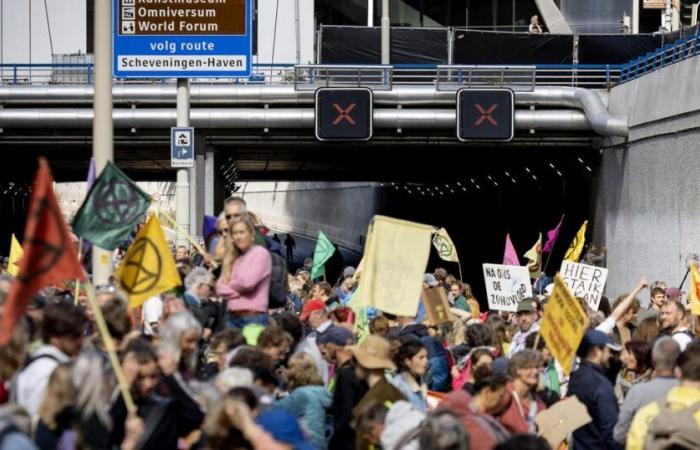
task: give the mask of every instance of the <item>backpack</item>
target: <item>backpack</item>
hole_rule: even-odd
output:
[[[288,281],[287,260],[275,252],[269,251],[272,261],[272,267],[270,280],[269,299],[268,309],[273,309],[286,307],[288,301],[287,296],[289,291],[288,286]]]
[[[700,410],[700,401],[696,402],[688,407],[674,412],[670,407],[667,401],[664,399],[657,401],[659,411],[659,415],[653,419],[648,428],[645,446],[645,450],[696,449],[700,440],[700,429],[694,418],[694,414]]]

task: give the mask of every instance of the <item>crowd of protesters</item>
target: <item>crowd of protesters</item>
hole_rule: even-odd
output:
[[[207,249],[211,255],[193,255],[187,247],[172,248],[185,288],[149,298],[138,311],[128,310],[126,300],[114,285],[97,286],[97,298],[136,406],[135,414],[127,409],[86,297],[49,288],[34,296],[10,343],[0,350],[0,450],[129,449],[251,449],[260,450],[387,449],[533,449],[568,448],[573,450],[700,448],[700,344],[695,335],[696,322],[680,292],[657,282],[652,289],[643,277],[632,291],[611,303],[604,297],[597,312],[581,301],[589,323],[569,376],[552,355],[538,332],[549,293],[522,300],[514,313],[484,310],[467,285],[441,267],[424,275],[424,289],[444,289],[457,319],[434,327],[420,311],[413,316],[397,316],[371,310],[367,336],[357,336],[357,314],[347,305],[362,279],[362,272],[346,266],[338,280],[311,280],[309,259],[293,274],[287,269],[294,252],[284,254],[278,238],[267,237],[260,222],[240,197],[228,198]],[[542,437],[536,418],[541,412],[574,395],[585,407],[592,420],[553,444]],[[0,314],[12,277],[3,273],[0,277]],[[640,304],[648,294],[649,308]]]

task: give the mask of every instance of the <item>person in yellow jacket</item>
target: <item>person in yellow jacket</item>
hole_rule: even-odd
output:
[[[674,413],[690,407],[700,401],[700,342],[696,341],[688,345],[685,351],[680,355],[676,369],[676,375],[681,377],[680,385],[671,389],[666,397],[648,404],[638,411],[634,417],[626,440],[626,450],[645,450],[649,427],[660,414],[663,408],[667,407]],[[698,429],[700,429],[700,408],[696,408],[693,418]]]

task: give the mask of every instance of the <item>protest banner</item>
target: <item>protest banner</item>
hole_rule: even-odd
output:
[[[492,264],[483,264],[484,277],[487,293],[489,309],[515,312],[518,304],[521,300],[528,297],[532,297],[532,288],[530,282],[530,275],[527,267]]]
[[[548,441],[552,449],[558,449],[567,437],[574,431],[593,421],[585,405],[574,395],[556,403],[549,408],[539,413],[535,418],[538,428],[538,434]]]
[[[415,317],[422,290],[423,277],[429,257],[433,228],[427,225],[376,215],[369,225],[363,260],[363,268],[359,286],[352,299],[359,306],[371,306],[381,311],[397,315]]]
[[[451,322],[454,320],[445,291],[439,287],[423,290],[423,295],[422,297],[428,319],[428,323],[432,326]]]
[[[560,269],[560,275],[575,297],[583,298],[591,309],[597,310],[602,296],[608,273],[608,269],[564,260]]]
[[[544,310],[544,314],[541,324],[540,333],[553,357],[559,362],[564,373],[568,376],[577,349],[585,332],[587,324],[587,316],[560,276],[556,275],[554,282],[554,287]]]

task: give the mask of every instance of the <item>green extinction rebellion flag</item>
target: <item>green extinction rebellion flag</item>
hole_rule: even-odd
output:
[[[108,162],[88,193],[87,197],[76,214],[72,222],[73,232],[93,244],[107,250],[113,250],[126,239],[147,210],[150,204],[150,196],[144,192],[118,168],[112,162]]]
[[[313,257],[313,264],[311,274],[311,278],[312,280],[325,275],[325,264],[332,256],[336,249],[335,248],[325,234],[321,231],[319,231],[318,237]]]

